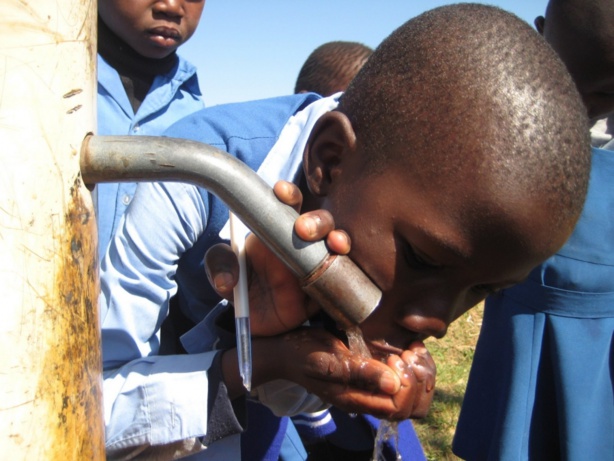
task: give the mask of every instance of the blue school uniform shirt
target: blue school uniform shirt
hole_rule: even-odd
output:
[[[593,148],[591,173],[587,199],[579,221],[571,237],[559,252],[533,271],[525,282],[487,299],[483,322],[454,441],[454,452],[461,458],[474,461],[559,460],[614,460],[614,151]]]
[[[104,375],[106,446],[110,454],[121,454],[133,447],[168,444],[178,441],[199,438],[208,435],[208,371],[218,351],[207,348],[193,355],[159,356],[160,328],[168,312],[168,301],[180,285],[182,311],[195,323],[207,318],[215,318],[216,311],[212,311],[219,299],[206,281],[201,258],[209,246],[220,241],[219,233],[228,218],[228,210],[222,202],[203,189],[180,183],[142,183],[137,189],[133,203],[124,217],[101,265],[101,296],[100,301]],[[282,130],[296,112],[320,98],[313,94],[238,105],[219,106],[199,112],[183,120],[169,135],[198,139],[231,152],[255,170],[270,152]],[[254,421],[266,430],[258,431],[260,446],[249,446],[262,459],[277,459],[288,423],[269,413],[259,412],[264,421]],[[236,429],[237,422],[230,421],[228,432],[193,459],[240,460],[241,442]],[[213,327],[209,339],[220,340],[219,331]]]
[[[195,67],[187,61],[179,56],[176,64],[168,74],[156,76],[148,93],[135,114],[128,98],[117,71],[98,54],[97,135],[161,135],[163,131],[181,118],[204,107]],[[112,235],[115,231],[120,219],[133,197],[136,189],[136,183],[104,183],[96,186],[94,197],[96,204],[99,246],[99,258],[102,259]]]
[[[115,450],[141,444],[162,444],[207,434],[207,371],[213,360],[216,345],[221,339],[213,321],[217,313],[225,307],[206,281],[202,258],[210,246],[221,241],[219,234],[228,217],[228,209],[221,201],[203,189],[179,183],[144,184],[139,186],[134,201],[114,238],[102,265],[101,315],[105,377],[104,384],[107,448]],[[272,185],[278,178],[292,179],[302,161],[302,149],[311,129],[295,121],[297,113],[309,106],[330,103],[312,94],[245,103],[219,106],[190,115],[166,131],[167,136],[191,139],[209,144],[231,153],[256,171],[266,159],[270,167],[258,172]],[[275,418],[260,405],[254,405],[248,412],[248,429],[239,443],[232,434],[213,444],[204,452],[194,455],[194,459],[215,459],[221,451],[223,460],[238,459],[238,446],[248,455],[242,459],[276,460],[284,456],[282,442],[284,432],[292,427],[287,418]],[[166,357],[158,356],[161,325],[168,312],[168,301],[177,289],[183,314],[199,325],[181,339],[190,355]],[[401,424],[402,446],[410,452],[404,459],[425,459],[410,421]],[[291,154],[274,161],[281,130],[298,138]],[[367,425],[360,434],[371,431],[377,420],[356,418],[357,424]],[[274,165],[277,173],[269,174]]]

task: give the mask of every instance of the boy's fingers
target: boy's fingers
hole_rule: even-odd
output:
[[[294,184],[283,180],[279,180],[281,181],[276,182],[273,188],[273,190],[276,196],[281,202],[293,207],[297,212],[300,210],[302,203],[303,198],[299,188]]]
[[[398,375],[392,370],[384,364],[379,361],[371,359],[358,359],[346,356],[338,356],[334,354],[325,353],[321,355],[318,361],[317,366],[313,368],[312,377],[329,383],[340,383],[347,388],[364,391],[371,393],[378,393],[390,395],[394,395],[401,388],[401,381]]]
[[[351,246],[351,242],[347,232],[340,230],[335,230],[334,220],[332,216],[328,211],[320,209],[303,214],[297,218],[294,228],[298,236],[302,239],[308,241],[316,241],[326,238],[326,242],[329,249],[332,253],[341,254],[345,255],[349,253]],[[281,202],[291,206],[299,213],[302,205],[302,194],[299,188],[295,184],[281,180],[274,184],[273,190],[276,196]]]
[[[325,401],[348,413],[363,413],[372,415],[379,418],[402,419],[407,419],[403,417],[396,418],[397,409],[391,400],[390,396],[382,394],[375,394],[371,392],[357,389],[350,389],[340,384],[332,383],[327,383],[326,386],[316,388],[315,392]]]
[[[345,231],[339,230],[332,230],[327,236],[326,242],[329,250],[333,253],[344,255],[348,254],[351,248],[351,241],[349,235]]]
[[[426,416],[430,407],[434,393],[436,374],[435,364],[425,347],[404,351],[401,357],[411,371],[412,383],[416,390],[412,412],[412,417],[419,418]]]
[[[416,354],[424,357],[430,365],[434,368],[436,367],[435,363],[433,359],[425,345],[423,341],[415,341],[410,344],[409,349]]]
[[[298,236],[302,239],[308,241],[316,241],[325,238],[330,232],[334,230],[334,220],[332,216],[328,211],[320,209],[300,215],[295,222],[294,228]]]
[[[204,261],[206,273],[209,281],[219,295],[228,300],[232,300],[233,289],[238,280],[239,274],[239,269],[237,257],[229,245],[219,243],[213,246],[207,251]]]
[[[374,360],[359,360],[350,365],[350,374],[348,383],[350,387],[378,393],[382,393],[390,395],[394,395],[400,389],[401,381],[397,375],[387,367],[383,367],[381,362]]]
[[[427,385],[429,393],[435,385],[436,375],[436,365],[432,357],[425,346],[422,342],[415,342],[410,345],[409,351],[405,351],[402,355],[403,360],[407,363],[411,365],[418,381],[423,382]]]

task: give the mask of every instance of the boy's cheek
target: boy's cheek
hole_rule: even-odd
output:
[[[378,229],[375,235],[365,234],[355,234],[351,235],[352,241],[352,249],[349,256],[357,263],[369,278],[378,286],[381,291],[396,295],[395,280],[399,277],[396,272],[399,265],[397,261],[397,254],[392,237],[385,239],[386,231]]]

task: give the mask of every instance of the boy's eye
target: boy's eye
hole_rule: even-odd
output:
[[[419,255],[409,243],[405,243],[405,258],[409,266],[413,268],[418,270],[431,269],[440,267],[441,266],[426,260],[424,257]]]

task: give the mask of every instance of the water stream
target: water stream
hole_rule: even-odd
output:
[[[385,442],[392,439],[392,445],[397,455],[397,461],[403,461],[398,449],[398,423],[381,419],[374,443],[374,449],[372,461],[386,461],[383,452]],[[370,352],[365,342],[359,326],[349,328],[345,331],[348,339],[349,348],[352,353],[368,358],[372,357]]]

